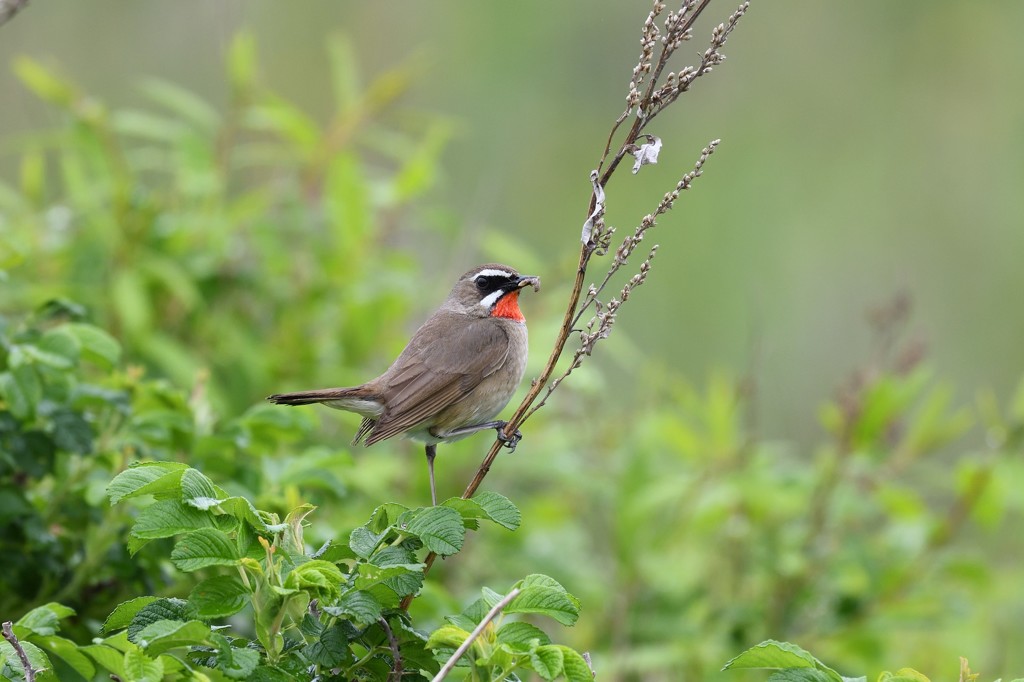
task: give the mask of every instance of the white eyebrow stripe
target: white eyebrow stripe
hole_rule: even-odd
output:
[[[495,276],[509,278],[514,277],[513,273],[507,271],[496,269],[486,269],[481,271],[474,276],[474,281],[481,277]]]
[[[489,294],[480,300],[480,305],[488,309],[489,309],[496,303],[499,298],[507,292],[501,289],[499,289]]]

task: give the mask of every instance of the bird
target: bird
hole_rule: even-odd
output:
[[[363,418],[352,443],[370,445],[400,435],[425,443],[432,504],[437,505],[434,472],[437,443],[454,441],[493,427],[507,447],[513,450],[521,437],[519,431],[507,438],[502,431],[508,422],[493,419],[510,401],[524,375],[528,353],[528,336],[524,316],[518,304],[519,293],[528,286],[539,292],[540,279],[503,264],[487,263],[469,270],[458,279],[443,303],[420,327],[391,366],[380,375],[362,385],[274,394],[267,398],[271,403],[296,406],[317,403],[358,414]]]

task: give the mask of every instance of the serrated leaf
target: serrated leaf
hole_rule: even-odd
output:
[[[230,678],[244,680],[250,679],[260,660],[259,652],[253,649],[231,647],[230,644],[225,647],[218,649],[217,662],[217,668]]]
[[[483,491],[471,498],[484,509],[490,520],[510,530],[516,530],[521,524],[521,512],[508,498],[498,493],[490,491]]]
[[[522,589],[520,593],[504,608],[504,613],[534,613],[548,616],[565,625],[573,625],[579,617],[579,607],[566,591],[547,586],[533,585]]]
[[[144,629],[152,623],[165,620],[185,622],[192,619],[193,615],[191,608],[186,601],[175,598],[161,598],[143,606],[131,619],[125,637],[130,643],[136,643],[136,637]]]
[[[485,491],[480,493],[472,499],[452,498],[443,502],[442,505],[457,510],[466,522],[476,519],[485,519],[496,523],[510,530],[514,530],[519,527],[521,520],[521,513],[510,500],[499,494]]]
[[[248,523],[258,531],[263,532],[272,532],[269,527],[253,504],[246,498],[239,496],[233,496],[218,501],[216,504],[223,512]],[[194,499],[191,503],[196,503]]]
[[[237,575],[221,575],[206,579],[195,586],[189,596],[189,601],[199,618],[210,619],[227,617],[240,611],[247,603],[250,597],[250,591]]]
[[[81,348],[82,357],[104,368],[112,368],[119,362],[122,350],[118,341],[105,331],[93,325],[82,323],[70,323],[61,327],[77,340]]]
[[[420,538],[429,550],[441,556],[448,556],[456,553],[461,549],[465,535],[465,528],[463,524],[461,515],[454,509],[442,506],[421,508],[415,512],[413,518],[403,530]]]
[[[543,630],[529,623],[521,622],[509,622],[502,625],[496,632],[496,642],[512,646],[516,650],[528,651],[532,641],[536,640],[541,645],[551,644],[550,638]]]
[[[181,480],[181,499],[186,503],[194,499],[212,498],[217,499],[223,491],[220,491],[209,478],[194,468],[188,468],[183,472]]]
[[[569,647],[561,645],[557,645],[563,656],[563,669],[562,673],[568,682],[593,682],[594,678],[593,672],[582,655]]]
[[[378,620],[382,614],[382,604],[373,594],[364,590],[350,590],[341,597],[335,605],[324,607],[324,611],[333,616],[346,618],[360,625],[367,625]]]
[[[161,620],[149,624],[137,633],[135,637],[135,642],[146,651],[147,655],[155,657],[166,651],[177,647],[201,644],[206,640],[210,633],[210,627],[204,623],[194,620],[183,622],[175,620]]]
[[[819,670],[812,668],[791,668],[780,670],[773,673],[767,678],[766,682],[830,682],[831,678],[825,673]]]
[[[32,609],[24,615],[15,623],[16,627],[22,628],[32,634],[43,636],[54,635],[60,628],[59,621],[75,614],[75,610],[55,602],[51,602],[45,605]]]
[[[135,682],[160,682],[164,674],[164,663],[159,659],[150,658],[137,647],[133,647],[125,653],[123,667],[126,678]]]
[[[131,531],[134,536],[144,539],[152,539],[163,538],[190,532],[202,528],[212,528],[216,526],[213,516],[207,512],[201,511],[178,500],[158,500],[141,511]]]
[[[122,500],[141,495],[163,493],[180,490],[180,483],[182,475],[188,467],[184,464],[173,462],[149,462],[134,465],[116,476],[107,487],[106,491],[111,504],[116,504]]]
[[[430,649],[447,648],[457,649],[471,633],[453,625],[444,625],[430,634],[425,646]]]
[[[223,532],[214,528],[203,528],[185,535],[176,544],[171,554],[171,561],[180,570],[189,572],[212,566],[238,564],[240,559],[235,545],[231,539]]]
[[[361,526],[354,529],[350,534],[349,543],[351,549],[357,556],[364,559],[368,559],[387,532],[374,533],[365,526]]]
[[[562,672],[564,656],[561,650],[557,646],[547,645],[538,647],[530,652],[530,665],[535,672],[546,680],[553,680]]]
[[[349,646],[349,641],[344,627],[337,625],[323,631],[318,638],[303,649],[305,656],[313,663],[329,668],[334,668],[352,662],[354,658]]]
[[[722,670],[733,669],[763,668],[776,669],[801,668],[812,668],[825,673],[832,682],[842,682],[842,676],[821,662],[808,652],[794,644],[772,640],[768,640],[751,648],[732,659],[723,666]]]
[[[119,604],[107,618],[100,631],[104,633],[109,633],[115,630],[127,627],[142,608],[158,600],[158,598],[153,596],[142,596]]]

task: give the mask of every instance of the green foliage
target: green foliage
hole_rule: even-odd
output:
[[[353,81],[352,51],[340,40],[329,45],[337,99],[326,123],[317,122],[262,82],[254,41],[245,33],[236,38],[226,57],[230,90],[224,110],[176,84],[149,78],[139,86],[147,108],[111,108],[43,64],[23,56],[13,67],[23,84],[65,116],[65,126],[26,141],[19,180],[13,185],[0,184],[0,272],[11,276],[2,307],[23,310],[73,289],[75,299],[128,348],[128,357],[187,387],[201,371],[213,374],[207,386],[213,404],[237,414],[273,384],[316,382],[325,366],[340,372],[389,355],[374,345],[389,330],[398,338],[409,309],[406,296],[416,285],[411,259],[377,228],[384,216],[392,225],[404,225],[407,207],[433,185],[450,126],[437,118],[402,119],[389,113],[409,81],[408,67],[384,74],[361,90]],[[260,337],[263,348],[287,348],[289,353],[269,353],[249,341]]]
[[[176,538],[169,557],[178,571],[206,576],[194,586],[188,599],[137,597],[118,605],[103,623],[104,636],[83,647],[56,635],[62,622],[76,612],[55,602],[33,609],[16,622],[14,631],[41,679],[52,679],[55,658],[83,679],[92,679],[98,670],[131,680],[265,679],[269,680],[360,679],[385,681],[397,670],[403,679],[422,680],[438,672],[440,664],[461,642],[453,633],[469,636],[455,625],[443,626],[430,637],[414,628],[400,601],[422,589],[424,565],[417,556],[435,548],[454,553],[468,528],[477,528],[484,507],[499,510],[502,519],[519,515],[512,502],[494,492],[483,495],[483,506],[456,505],[410,509],[394,503],[379,506],[366,524],[353,530],[348,544],[330,542],[315,552],[308,552],[303,533],[312,507],[303,504],[282,519],[275,513],[256,509],[249,500],[230,495],[195,468],[173,462],[144,462],[122,471],[107,486],[109,501],[120,506],[142,503],[131,531],[132,552],[148,553],[143,545],[155,538]],[[545,679],[590,679],[583,657],[568,647],[552,645],[546,633],[527,623],[511,622],[493,628],[475,643],[477,653],[471,664],[476,679],[509,679],[514,670],[534,670]],[[507,605],[506,613],[547,615],[564,624],[575,623],[580,605],[559,583],[544,575],[530,575],[515,585],[521,594]],[[450,622],[471,625],[498,594],[486,589],[482,598]],[[18,671],[20,664],[10,646],[0,651],[0,667]],[[233,616],[225,625],[214,622]]]
[[[227,54],[226,101],[216,104],[166,81],[141,84],[145,108],[110,107],[42,64],[25,58],[14,65],[20,79],[60,114],[56,128],[23,140],[18,177],[0,182],[0,546],[5,564],[0,614],[15,621],[30,658],[62,679],[112,672],[124,679],[153,679],[201,670],[211,679],[290,679],[303,664],[386,676],[392,656],[382,617],[397,640],[408,669],[435,670],[427,630],[454,648],[502,594],[486,589],[479,603],[443,621],[484,584],[507,584],[514,575],[556,574],[588,606],[586,618],[564,636],[575,649],[592,651],[599,674],[643,679],[707,678],[730,653],[770,637],[801,641],[841,669],[876,669],[896,655],[922,668],[937,652],[972,647],[1003,666],[1024,665],[1015,636],[1020,626],[1020,542],[1024,385],[1008,398],[981,391],[973,404],[941,380],[936,369],[887,357],[866,366],[820,410],[822,433],[793,437],[787,425],[758,423],[761,401],[786,399],[757,386],[758,376],[714,375],[699,388],[619,347],[621,366],[643,391],[634,403],[586,367],[527,425],[525,443],[493,473],[509,498],[490,492],[430,509],[380,500],[423,500],[424,467],[398,442],[356,455],[345,446],[357,422],[348,416],[279,408],[255,404],[269,391],[362,381],[393,358],[417,314],[443,293],[437,272],[419,272],[413,250],[448,250],[452,240],[418,208],[435,180],[449,126],[397,103],[410,75],[403,67],[360,85],[350,48],[341,40],[330,45],[332,109],[322,122],[263,83],[252,37],[241,35]],[[459,672],[584,676],[578,655],[552,643],[534,618],[574,623],[579,605],[555,584],[536,582],[503,611],[501,624],[485,632]],[[429,549],[446,556],[463,548],[467,532],[492,523],[514,530],[529,520],[519,533],[478,533],[469,552],[434,567],[445,579],[424,582],[419,567]],[[442,487],[459,486],[480,442],[469,439],[445,449]],[[528,259],[530,251],[503,232],[483,239]],[[790,680],[830,676],[826,669],[788,663]],[[419,593],[408,617],[396,610],[396,597]],[[535,346],[546,337],[543,316],[530,316]],[[6,643],[0,645],[6,672],[19,666]]]
[[[767,679],[771,682],[866,682],[868,677],[844,677],[829,667],[805,650],[791,643],[769,640],[749,649],[726,663],[722,670],[762,669],[775,670]],[[929,682],[929,677],[911,668],[902,668],[895,672],[883,671],[877,677],[877,682]],[[966,659],[960,658],[959,682],[975,682],[978,676],[970,672]],[[1017,678],[1009,682],[1021,682],[1022,678]]]

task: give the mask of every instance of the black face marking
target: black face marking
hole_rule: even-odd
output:
[[[507,273],[499,273],[499,271],[491,270],[480,274],[475,277],[474,281],[480,293],[486,295],[504,289],[508,289],[514,286],[518,282],[518,278],[511,274]]]

